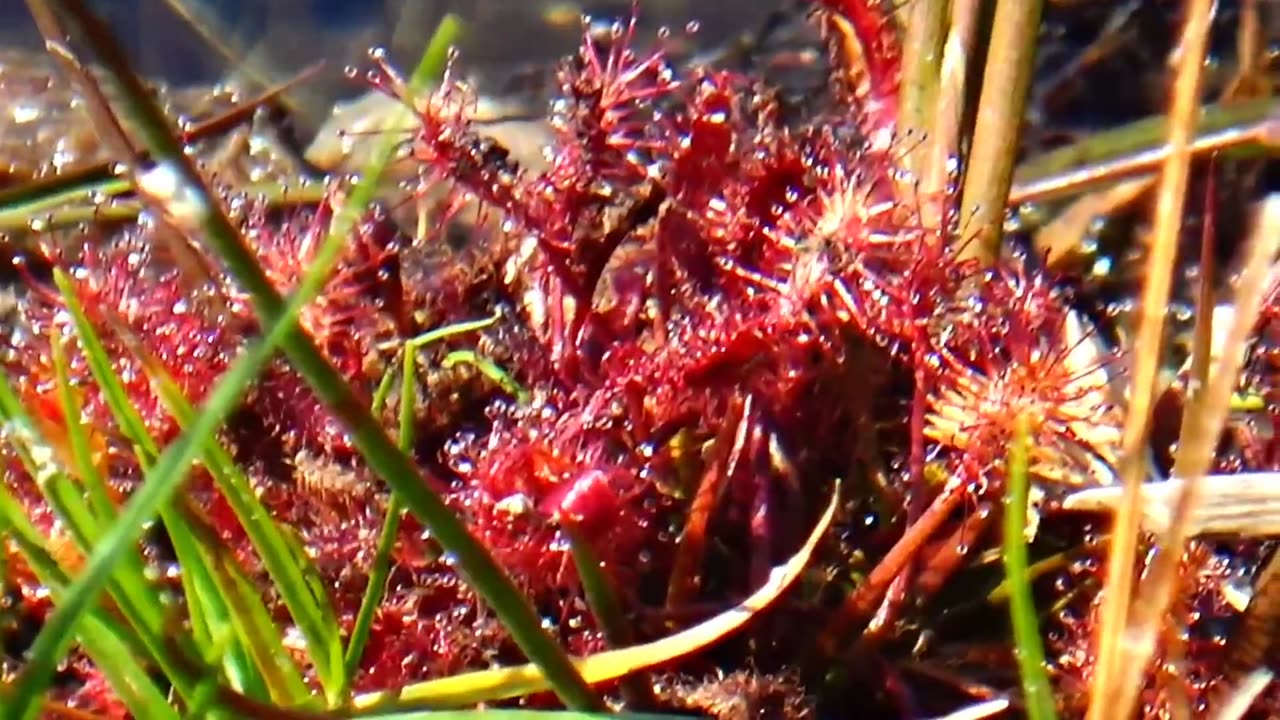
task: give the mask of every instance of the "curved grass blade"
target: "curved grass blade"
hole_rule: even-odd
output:
[[[180,695],[188,699],[194,687],[174,651],[195,657],[195,649],[188,635],[173,636],[168,627],[169,614],[153,583],[148,579],[144,561],[136,547],[130,546],[123,552],[108,581],[110,595],[127,623],[137,635],[139,644],[167,675]],[[114,508],[106,518],[95,514],[83,491],[61,469],[53,458],[43,463],[37,454],[54,455],[13,392],[6,376],[0,372],[0,416],[16,436],[11,440],[27,470],[39,485],[47,501],[65,525],[81,552],[87,553],[102,538],[102,526],[113,518]],[[88,442],[84,435],[78,408],[70,391],[60,344],[54,338],[54,362],[63,401],[64,430],[70,439],[69,460],[91,476],[84,484],[101,486],[105,496],[105,484],[91,458],[81,457],[81,450],[87,451]],[[54,657],[40,658],[41,662],[61,662],[62,654]],[[100,500],[110,507],[110,502],[104,497]]]
[[[522,404],[527,403],[530,398],[529,393],[507,372],[491,360],[481,356],[474,351],[465,349],[450,352],[442,360],[443,367],[447,369],[459,364],[468,364],[473,366],[483,375],[496,384]]]
[[[136,648],[119,636],[120,623],[109,618],[101,608],[90,608],[76,628],[76,634],[90,658],[97,664],[135,717],[162,720],[177,720],[178,716],[135,656]],[[12,538],[41,583],[49,589],[56,601],[64,595],[68,580],[66,574],[49,553],[40,532],[32,525],[24,510],[4,484],[0,484],[0,535]],[[12,717],[11,710],[26,702],[39,704],[42,694],[33,696],[23,695],[24,689],[16,683],[8,688],[9,694],[0,701],[3,717]]]
[[[64,306],[72,319],[83,354],[92,374],[118,425],[133,444],[136,457],[143,469],[152,464],[159,453],[158,445],[150,435],[140,415],[129,398],[122,381],[93,324],[89,319],[66,275],[60,270],[55,270],[54,281],[61,294]],[[228,609],[213,579],[211,568],[207,565],[198,540],[191,535],[188,524],[171,508],[161,508],[160,514],[182,570],[182,583],[186,591],[194,630],[199,629],[201,613],[208,613],[219,620],[213,627],[222,627],[231,621]],[[237,638],[233,637],[225,652],[216,654],[205,652],[206,661],[222,661],[234,685],[250,694],[263,696],[267,688],[252,668],[252,660]],[[55,365],[59,348],[55,344]]]
[[[169,127],[162,112],[149,97],[107,29],[79,0],[59,0],[56,4],[68,11],[126,100],[120,107],[159,166],[147,172],[164,181],[135,183],[173,221],[190,230],[199,230],[251,297],[264,327],[269,328],[264,342],[254,344],[248,359],[233,366],[232,372],[256,371],[262,366],[258,359],[278,343],[320,399],[348,426],[355,444],[371,468],[389,483],[455,559],[460,572],[501,619],[528,658],[543,666],[555,692],[571,709],[592,710],[603,707],[565,653],[541,625],[537,613],[496,562],[436,493],[421,481],[421,470],[397,447],[295,320],[299,309],[319,292],[340,254],[347,235],[377,189],[377,177],[395,150],[395,138],[388,137],[376,160],[352,192],[334,222],[309,271],[286,305],[231,223]],[[99,590],[103,579],[88,572],[69,603],[55,613],[36,642],[55,643],[70,630],[75,617]],[[450,15],[442,24],[412,78],[409,93],[416,96],[439,67],[459,23]],[[168,473],[186,469],[200,437],[220,425],[226,414],[205,409],[210,422],[198,424],[174,445],[164,468]],[[157,471],[156,477],[166,480],[135,495],[130,508],[141,515],[152,502],[159,508],[180,483]],[[90,571],[106,563],[116,550],[103,550],[90,559]],[[238,388],[224,376],[225,392],[238,398]],[[113,540],[126,538],[129,531],[122,530]]]
[[[405,507],[394,490],[390,496],[366,590],[355,620],[345,656],[347,687],[358,671],[375,613],[382,600],[391,566],[391,555]],[[407,453],[413,446],[414,413],[416,404],[416,355],[419,350],[429,344],[445,338],[483,329],[496,322],[501,316],[496,314],[489,318],[439,327],[403,343],[402,358],[398,438],[400,448]],[[387,371],[373,399],[371,410],[375,417],[382,412],[394,379],[394,367]]]
[[[657,641],[575,660],[577,669],[588,683],[597,684],[614,680],[699,651],[740,628],[771,604],[800,577],[834,518],[838,506],[839,486],[837,482],[827,507],[803,546],[784,564],[773,569],[768,582],[736,606],[698,625]],[[538,665],[526,665],[467,673],[409,686],[398,692],[379,692],[358,696],[353,704],[361,716],[380,716],[396,708],[413,707],[446,709],[517,697],[548,690],[550,685]]]
[[[1057,717],[1052,688],[1047,677],[1043,645],[1030,583],[1026,542],[1027,511],[1029,488],[1029,434],[1027,417],[1020,415],[1009,452],[1008,479],[1004,502],[1003,555],[1006,574],[1008,581],[1010,614],[1027,715],[1030,720],[1051,720]]]
[[[223,496],[241,524],[304,639],[329,705],[337,705],[342,695],[342,687],[347,682],[342,664],[342,645],[337,618],[327,593],[314,580],[317,574],[309,557],[271,516],[254,491],[251,483],[229,452],[216,438],[210,437],[201,449],[201,457]],[[196,411],[164,368],[151,357],[141,357],[153,386],[170,413],[184,429],[195,420]]]

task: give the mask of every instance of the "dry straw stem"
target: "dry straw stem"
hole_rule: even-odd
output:
[[[1271,683],[1275,676],[1268,668],[1260,668],[1250,674],[1238,685],[1231,690],[1226,701],[1214,717],[1218,720],[1238,720],[1244,717],[1257,698]]]
[[[1139,587],[1138,599],[1133,608],[1133,617],[1125,634],[1126,641],[1120,649],[1118,682],[1108,704],[1121,717],[1129,717],[1142,685],[1142,673],[1154,652],[1157,637],[1178,589],[1182,551],[1193,530],[1193,520],[1203,495],[1202,479],[1212,463],[1219,438],[1230,410],[1231,399],[1245,355],[1244,350],[1263,303],[1269,270],[1280,247],[1280,195],[1270,195],[1264,201],[1259,220],[1249,241],[1247,263],[1240,278],[1234,301],[1235,316],[1220,358],[1216,363],[1208,386],[1193,406],[1194,413],[1180,438],[1173,474],[1184,481],[1168,529],[1160,541],[1160,550]]]
[[[1079,167],[1032,177],[1016,183],[1009,191],[1008,201],[1012,206],[1028,202],[1049,201],[1077,193],[1087,188],[1135,176],[1145,177],[1168,159],[1170,148],[1164,144],[1120,153],[1110,158],[1084,161]],[[1195,138],[1191,146],[1191,153],[1197,155],[1249,146],[1276,147],[1280,142],[1280,125],[1275,118],[1247,119],[1238,125],[1206,131]],[[1276,104],[1268,100],[1266,103],[1249,102],[1246,108],[1250,113],[1262,107],[1273,113]],[[1056,152],[1045,156],[1051,159]]]
[[[913,136],[920,132],[929,137],[930,120],[935,116],[939,87],[943,46],[946,35],[949,0],[914,0],[898,11],[904,16],[906,32],[904,43],[900,106],[900,127]],[[924,143],[911,143],[905,159],[907,168],[918,177],[922,170],[929,144]]]
[[[1243,613],[1225,649],[1228,659],[1222,671],[1224,684],[1227,688],[1218,699],[1222,704],[1223,710],[1231,704],[1231,689],[1254,672],[1269,669],[1280,635],[1280,556],[1273,555],[1264,567],[1256,573],[1253,583],[1252,595],[1248,600]]]
[[[1043,0],[1000,0],[996,7],[971,150],[968,157],[961,207],[962,219],[976,233],[963,244],[962,255],[991,264],[999,254],[1004,213],[1011,185],[1017,144],[1032,73]]]
[[[1163,166],[1157,198],[1153,244],[1146,268],[1147,281],[1143,291],[1141,321],[1135,338],[1128,414],[1122,438],[1119,474],[1124,485],[1124,496],[1115,519],[1102,609],[1096,640],[1098,651],[1095,680],[1092,685],[1088,718],[1095,720],[1114,716],[1114,694],[1122,681],[1120,640],[1124,637],[1132,585],[1141,507],[1141,489],[1147,468],[1145,451],[1155,384],[1159,368],[1164,322],[1184,204],[1191,155],[1190,146],[1196,122],[1213,0],[1188,0],[1181,43],[1181,56],[1174,85],[1167,137],[1169,153]]]
[[[1199,479],[1201,500],[1190,519],[1190,532],[1194,535],[1254,539],[1280,536],[1280,472],[1209,475]],[[1154,534],[1165,534],[1174,522],[1175,509],[1183,492],[1185,481],[1177,477],[1145,483],[1142,489],[1142,513],[1141,524],[1144,531]],[[1063,499],[1061,507],[1065,511],[1114,512],[1122,499],[1123,489],[1117,486],[1089,487],[1075,492]]]
[[[955,0],[951,8],[950,27],[944,49],[939,79],[940,85],[932,126],[933,133],[922,181],[923,200],[920,210],[924,228],[940,228],[943,217],[942,208],[949,194],[949,180],[958,151],[966,91],[968,70],[980,4],[977,0]]]

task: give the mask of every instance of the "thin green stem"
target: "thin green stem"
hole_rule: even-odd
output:
[[[1027,715],[1032,720],[1050,720],[1057,717],[1052,688],[1047,676],[1043,644],[1031,589],[1027,546],[1025,538],[1029,489],[1029,449],[1030,435],[1026,416],[1019,416],[1014,438],[1009,451],[1007,485],[1004,504],[1003,555],[1009,595],[1010,614]]]

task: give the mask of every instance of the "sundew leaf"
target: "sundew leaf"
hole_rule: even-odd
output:
[[[769,606],[800,577],[835,516],[838,507],[839,487],[838,482],[833,489],[829,504],[802,547],[784,564],[774,568],[767,582],[741,603],[702,623],[658,641],[576,659],[575,666],[585,680],[592,685],[608,682],[700,651],[740,628]],[[548,681],[536,664],[518,666],[466,673],[413,685],[397,690],[365,694],[355,698],[354,707],[361,716],[381,716],[397,708],[423,708],[440,709],[455,708],[523,696],[548,690]]]

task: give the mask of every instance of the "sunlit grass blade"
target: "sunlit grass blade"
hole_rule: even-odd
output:
[[[1047,676],[1043,646],[1029,577],[1026,541],[1027,511],[1029,488],[1029,449],[1030,435],[1026,416],[1020,416],[1009,452],[1007,485],[1004,505],[1003,556],[1009,591],[1010,616],[1027,715],[1032,720],[1050,720],[1057,717],[1052,688]]]
[[[75,472],[84,488],[95,515],[104,522],[112,520],[116,514],[116,507],[112,501],[102,473],[106,452],[105,447],[93,447],[88,430],[82,421],[82,406],[80,398],[69,377],[65,346],[62,338],[55,328],[51,338],[51,348],[64,428]]]
[[[59,0],[103,65],[102,76],[114,83],[123,99],[119,108],[157,163],[165,182],[154,184],[146,199],[185,228],[202,233],[201,240],[213,249],[250,297],[267,332],[265,341],[248,351],[249,358],[235,364],[220,387],[230,398],[213,395],[206,407],[207,423],[198,423],[158,461],[154,477],[164,480],[137,493],[122,518],[132,511],[144,517],[169,499],[198,445],[226,418],[225,410],[211,411],[221,402],[238,397],[238,388],[253,376],[239,378],[232,374],[261,368],[258,356],[279,344],[318,397],[344,422],[370,468],[388,483],[456,561],[456,567],[501,620],[525,655],[543,667],[555,692],[571,709],[592,711],[603,707],[564,651],[545,630],[536,611],[483,546],[435,492],[421,481],[421,470],[395,444],[297,322],[297,313],[319,292],[340,255],[348,233],[373,197],[381,170],[394,152],[398,140],[390,136],[335,217],[330,233],[317,251],[313,264],[286,305],[170,128],[164,114],[150,97],[106,27],[77,0]],[[54,614],[36,643],[57,644],[70,630],[76,616],[101,587],[102,578],[94,575],[95,563],[108,563],[117,550],[105,549],[90,558],[90,568],[68,602]],[[415,71],[408,89],[409,97],[416,97],[438,71],[459,23],[451,15],[444,20]],[[129,531],[115,527],[112,540],[127,538]]]
[[[54,280],[62,295],[63,302],[76,328],[78,341],[91,372],[118,425],[132,442],[137,459],[143,468],[152,464],[159,452],[158,445],[150,435],[139,413],[130,400],[126,390],[93,324],[89,319],[65,273],[59,270],[54,272]],[[170,508],[160,510],[168,535],[183,571],[181,576],[184,589],[187,593],[189,611],[197,639],[205,613],[215,619],[214,627],[226,627],[230,617],[202,553],[198,549],[200,544],[190,533],[188,528]],[[250,695],[264,696],[266,689],[257,673],[253,671],[251,659],[236,638],[232,637],[223,652],[216,655],[205,652],[206,661],[221,661],[236,688]]]
[[[575,660],[576,667],[586,681],[594,685],[615,680],[700,651],[736,631],[765,609],[794,584],[808,566],[814,551],[825,536],[839,506],[839,483],[836,483],[827,507],[802,547],[784,564],[773,569],[767,582],[739,604],[700,624],[654,642],[606,652]],[[548,691],[550,682],[536,664],[465,673],[413,685],[394,691],[370,693],[356,697],[354,705],[361,716],[382,716],[395,709],[420,708],[450,709]]]
[[[119,636],[121,624],[100,608],[91,608],[76,629],[77,635],[86,652],[116,689],[122,701],[136,717],[161,720],[176,720],[178,716],[148,673],[134,656],[137,649]],[[48,552],[43,536],[31,523],[21,505],[11,494],[7,486],[0,483],[0,536],[6,536],[13,541],[40,582],[49,589],[56,601],[63,595],[68,581],[66,573]],[[23,696],[21,686],[15,683],[8,698],[0,698],[0,709],[6,718],[10,716],[10,708],[25,702],[39,702],[43,695]]]
[[[134,546],[122,553],[109,584],[110,594],[121,614],[137,634],[140,644],[165,673],[183,697],[189,697],[192,688],[174,651],[195,657],[194,647],[186,635],[173,636],[168,630],[168,618],[172,610],[167,610],[154,583],[148,577],[143,558]],[[86,554],[100,539],[105,519],[94,515],[83,489],[69,478],[58,465],[57,456],[40,435],[33,420],[19,402],[6,377],[0,372],[0,415],[11,428],[24,428],[24,438],[15,443],[20,457],[81,551]],[[90,486],[98,485],[105,496],[105,486],[93,459],[79,456],[89,451],[77,405],[69,388],[60,343],[55,342],[54,361],[61,387],[59,393],[66,404],[62,408],[63,430],[68,437],[70,462],[93,476],[83,482]],[[39,663],[60,663],[61,656],[37,659]],[[36,457],[37,453],[49,456],[45,463]],[[103,496],[100,501],[110,504]]]
[[[229,618],[236,633],[252,658],[272,700],[279,705],[287,707],[304,704],[310,697],[310,693],[297,666],[284,646],[282,630],[274,622],[262,601],[259,590],[245,575],[233,558],[206,542],[202,548],[209,566],[213,568],[215,582],[230,611]]]
[[[95,604],[122,555],[140,538],[144,528],[174,496],[184,483],[187,472],[205,440],[212,436],[239,403],[245,390],[272,356],[272,345],[263,339],[249,343],[206,399],[204,409],[190,429],[162,452],[154,465],[145,474],[141,485],[124,506],[115,523],[106,530],[86,561],[83,571],[68,588],[33,642],[29,654],[31,659],[15,682],[14,702],[4,708],[4,716],[26,720],[35,716],[41,694],[50,682],[58,660],[64,655],[81,617]]]
[[[225,599],[209,565],[205,561],[198,538],[186,527],[180,532],[169,532],[169,539],[181,564],[181,580],[186,598],[189,618],[197,643],[204,651],[206,662],[220,664],[230,688],[249,696],[262,699],[268,698],[268,689],[252,658],[233,630],[232,610]]]
[[[223,496],[241,524],[303,637],[329,704],[336,706],[347,683],[342,660],[342,643],[336,615],[326,591],[317,585],[314,564],[273,519],[254,491],[250,480],[238,466],[228,450],[215,438],[209,438],[201,450],[201,457]],[[155,390],[171,414],[184,429],[193,422],[197,413],[181,390],[161,365],[152,358],[142,357]]]
[[[394,491],[390,496],[367,586],[348,643],[345,658],[348,684],[352,681],[358,670],[377,609],[382,601],[391,566],[391,555],[405,508]],[[489,318],[438,327],[403,343],[401,355],[398,442],[400,448],[407,454],[415,444],[413,434],[417,397],[416,386],[417,352],[431,343],[450,337],[480,330],[495,323],[501,317],[496,314]],[[376,416],[381,415],[394,382],[394,367],[388,369],[375,393],[370,411]]]
[[[78,341],[86,362],[104,400],[112,412],[122,434],[134,445],[135,453],[144,467],[153,462],[160,452],[128,394],[94,325],[89,319],[79,301],[76,289],[63,269],[55,269],[53,279],[75,327]]]

